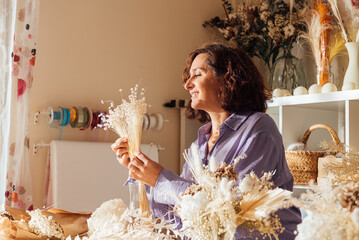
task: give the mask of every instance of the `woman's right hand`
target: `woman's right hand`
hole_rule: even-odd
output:
[[[131,160],[130,159],[128,151],[128,139],[124,137],[125,138],[120,138],[116,140],[116,142],[111,145],[112,150],[114,151],[120,164],[126,167],[128,167],[129,164]]]

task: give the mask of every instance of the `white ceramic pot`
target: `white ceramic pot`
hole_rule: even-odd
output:
[[[343,86],[353,85],[351,83],[355,83],[355,88],[359,88],[359,42],[350,42],[345,44],[346,47],[348,51],[349,57],[349,62],[347,70],[345,74],[343,82]]]

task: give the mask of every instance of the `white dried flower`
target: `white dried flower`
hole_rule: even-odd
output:
[[[65,239],[64,232],[61,226],[56,222],[52,219],[52,216],[47,217],[43,215],[41,209],[37,209],[33,211],[27,211],[29,214],[31,218],[29,222],[28,223],[29,227],[33,232],[41,237],[51,238],[56,237],[54,238]]]
[[[239,186],[240,191],[244,193],[246,193],[252,191],[252,190],[254,186],[254,182],[250,178],[246,177],[244,178],[243,178]]]
[[[88,233],[89,236],[102,237],[117,233],[123,231],[125,227],[126,222],[120,219],[127,207],[125,203],[120,199],[112,199],[101,204],[101,206],[94,211],[91,216],[87,221],[89,230]]]

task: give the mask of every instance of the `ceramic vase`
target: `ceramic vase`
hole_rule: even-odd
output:
[[[345,44],[346,47],[348,51],[349,58],[349,62],[348,67],[345,74],[343,82],[343,91],[346,87],[346,89],[357,89],[359,86],[359,42],[350,42]]]

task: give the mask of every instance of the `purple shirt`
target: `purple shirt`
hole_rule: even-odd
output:
[[[252,170],[260,177],[263,172],[276,171],[273,180],[275,185],[284,189],[292,191],[293,185],[293,178],[286,161],[282,138],[274,122],[270,116],[264,113],[247,111],[243,111],[230,115],[220,127],[219,137],[208,155],[208,141],[212,126],[211,122],[201,127],[198,131],[198,139],[192,144],[197,144],[199,149],[199,153],[203,163],[207,164],[210,156],[214,156],[217,162],[223,161],[228,164],[232,164],[234,159],[238,156],[246,154],[246,158],[240,160],[236,167],[238,174],[238,178],[241,179]],[[176,196],[183,192],[193,183],[192,176],[187,164],[184,164],[181,177],[165,169],[162,170],[153,189],[153,199],[150,199],[150,204],[155,216],[159,217],[163,216],[172,209],[170,205],[175,205],[176,201]],[[300,212],[297,208],[293,208],[279,210],[277,213],[285,230],[279,237],[281,239],[290,240],[295,238],[294,231],[301,220]],[[246,235],[248,238],[247,230],[243,228],[237,228],[235,239],[244,239]],[[174,217],[170,215],[165,215],[169,218]]]

